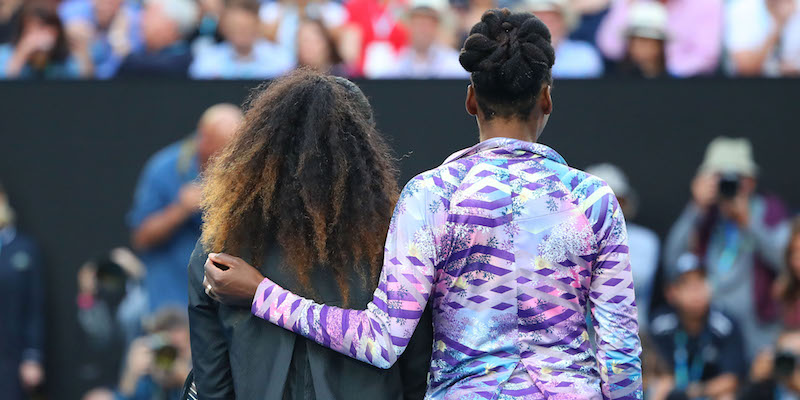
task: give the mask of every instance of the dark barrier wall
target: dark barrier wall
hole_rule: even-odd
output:
[[[189,134],[203,108],[218,102],[242,102],[255,82],[145,82],[77,83],[0,84],[0,132],[1,136],[0,179],[5,183],[18,214],[21,228],[38,238],[47,259],[48,354],[49,390],[52,398],[78,398],[75,360],[81,353],[75,331],[75,274],[79,265],[92,255],[129,241],[123,219],[130,205],[134,183],[145,160],[158,149]],[[710,139],[721,134],[750,137],[755,145],[756,157],[762,168],[760,187],[783,195],[795,208],[800,204],[796,165],[800,143],[800,81],[772,80],[733,81],[704,80],[698,81],[581,81],[558,82],[554,90],[555,111],[541,141],[557,149],[574,167],[602,161],[615,162],[627,171],[642,200],[638,221],[664,235],[689,197],[689,183]],[[363,82],[363,87],[375,106],[380,128],[390,137],[398,155],[402,155],[402,178],[404,182],[419,172],[437,165],[451,152],[477,142],[477,128],[462,106],[467,82]]]

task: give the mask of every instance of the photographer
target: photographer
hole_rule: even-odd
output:
[[[181,310],[166,308],[154,315],[149,331],[150,334],[132,341],[117,393],[117,399],[134,400],[149,400],[154,399],[175,400],[179,399],[184,382],[191,368],[191,363],[188,320]]]
[[[755,359],[751,372],[751,378],[752,384],[743,390],[739,398],[741,400],[759,400],[763,399],[792,400],[800,398],[800,330],[788,330],[781,334],[774,349],[764,351]]]
[[[667,276],[666,296],[671,308],[654,318],[651,327],[651,336],[669,373],[659,380],[667,382],[669,397],[652,396],[657,400],[662,398],[675,399],[679,398],[698,399],[732,399],[736,393],[738,377],[744,375],[745,369],[741,336],[736,322],[712,306],[710,288],[706,278],[706,270],[695,255],[687,253],[680,257]]]
[[[758,194],[756,188],[757,167],[752,155],[751,143],[746,139],[735,139],[720,137],[711,142],[697,176],[692,183],[692,200],[671,230],[665,246],[665,267],[674,269],[678,257],[686,252],[697,253],[708,268],[708,279],[712,289],[712,304],[729,313],[741,324],[748,360],[773,341],[778,328],[776,324],[777,310],[772,293],[774,275],[781,265],[788,233],[785,208],[777,198]]]

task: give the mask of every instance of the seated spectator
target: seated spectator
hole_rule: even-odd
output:
[[[333,38],[322,22],[316,19],[306,19],[301,22],[298,31],[297,48],[297,60],[298,66],[310,68],[318,72],[330,74],[344,77],[349,76],[349,70],[344,64]]]
[[[320,21],[327,31],[327,35],[337,38],[348,19],[348,12],[341,2],[326,0],[277,0],[264,2],[259,13],[263,25],[262,32],[266,39],[276,43],[291,54],[291,58],[295,58],[295,53],[299,46],[298,37],[301,21],[310,19]]]
[[[630,255],[636,295],[636,300],[639,316],[639,324],[640,332],[646,332],[649,320],[649,311],[654,291],[653,287],[658,269],[661,242],[655,232],[643,226],[630,222],[635,219],[638,209],[638,197],[635,190],[631,186],[625,173],[616,166],[611,164],[600,164],[587,167],[586,172],[600,178],[606,182],[615,194],[626,218]]]
[[[744,76],[793,76],[800,75],[800,1],[794,0],[732,0],[726,3],[725,26],[725,48],[729,58],[729,70],[733,75]]]
[[[0,256],[0,320],[0,392],[4,399],[19,400],[26,398],[44,383],[44,295],[42,276],[42,260],[37,246],[31,238],[16,229],[14,213],[5,190],[0,185]]]
[[[776,282],[776,295],[781,303],[783,328],[800,329],[800,217],[795,217],[792,222],[792,231],[786,251],[785,266],[783,273]]]
[[[108,79],[114,76],[123,58],[133,51],[140,49],[142,42],[140,27],[140,6],[131,0],[69,0],[61,3],[59,11],[74,51],[81,54],[86,53],[93,71],[91,75],[100,79]]]
[[[668,35],[670,39],[666,51],[667,69],[671,76],[686,77],[701,75],[710,75],[716,72],[721,52],[723,9],[723,0],[664,0],[668,14]],[[608,14],[598,30],[597,45],[606,57],[614,61],[620,61],[625,57],[626,41],[625,32],[632,7],[637,3],[645,0],[614,0]]]
[[[652,78],[669,77],[666,62],[666,51],[668,39],[667,26],[667,10],[662,4],[655,2],[640,2],[633,5],[630,12],[628,26],[625,34],[627,39],[625,54],[624,58],[616,66],[616,74],[622,76]]]
[[[185,310],[173,309],[168,308],[161,311],[153,317],[148,330],[148,335],[134,340],[129,349],[116,395],[117,400],[149,400],[154,399],[179,400],[183,387],[184,382],[191,369],[191,356],[188,319]]]
[[[482,16],[485,11],[490,9],[499,8],[499,0],[466,0],[466,7],[461,8],[459,13],[458,32],[458,40],[459,46],[464,43],[469,34],[470,29],[477,23],[480,22]]]
[[[680,395],[690,399],[732,399],[736,393],[739,377],[745,373],[745,360],[742,351],[743,344],[739,329],[735,321],[710,305],[711,293],[704,269],[695,255],[687,253],[678,258],[676,265],[669,270],[666,297],[673,310],[664,312],[653,319],[651,326],[651,334],[662,359],[665,360],[673,374],[672,397]]]
[[[145,165],[134,195],[134,203],[128,217],[128,224],[132,232],[132,246],[138,253],[147,270],[144,282],[149,301],[149,311],[154,312],[168,305],[173,305],[185,309],[188,303],[187,278],[187,267],[189,258],[200,235],[201,218],[199,205],[201,197],[198,179],[211,157],[226,145],[235,133],[242,119],[241,109],[228,103],[210,107],[201,117],[195,135],[173,144],[155,154]]]
[[[146,0],[141,19],[141,28],[143,40],[143,48],[130,54],[124,58],[116,76],[121,77],[186,77],[192,60],[192,55],[188,44],[185,39],[195,30],[199,14],[197,6],[193,0]]]
[[[258,10],[259,4],[257,0],[229,0],[220,20],[220,29],[225,40],[221,43],[200,48],[190,69],[191,78],[202,79],[261,79],[270,78],[281,75],[294,67],[294,61],[290,53],[264,39],[260,38]]]
[[[399,18],[405,9],[405,0],[350,0],[345,3],[348,14],[348,19],[346,25],[343,29],[340,47],[340,51],[346,63],[352,67],[354,76],[366,76],[372,69],[380,70],[385,68],[385,64],[390,63],[394,60],[398,51],[406,46],[408,42],[408,34],[407,29]]]
[[[800,398],[800,330],[786,330],[779,336],[774,349],[766,350],[759,355],[752,365],[750,376],[751,384],[743,390],[739,397],[740,400],[762,400],[766,399],[785,400],[795,400]]]
[[[81,66],[69,49],[65,32],[58,14],[50,7],[41,2],[27,3],[23,8],[20,24],[12,42],[5,45],[0,45],[0,78],[11,79],[70,79],[79,78],[81,74]]]
[[[436,78],[440,79],[453,78],[468,78],[469,74],[464,70],[459,61],[459,53],[454,49],[440,42],[441,11],[434,8],[426,2],[418,1],[422,5],[415,5],[409,12],[409,17],[407,23],[410,41],[409,45],[403,48],[393,62],[384,64],[382,69],[377,68],[370,71],[369,78],[401,78],[424,79]]]
[[[570,0],[570,4],[573,10],[581,16],[575,30],[571,33],[570,38],[574,40],[583,41],[596,45],[596,37],[599,26],[608,12],[612,0]]]
[[[603,62],[598,52],[590,43],[572,40],[568,36],[577,23],[578,16],[570,7],[569,0],[525,0],[523,7],[524,11],[532,12],[547,25],[551,33],[552,43],[556,53],[555,63],[552,69],[553,78],[589,78],[598,77],[603,74]]]
[[[21,13],[23,0],[5,0],[0,3],[0,44],[10,43],[21,22]]]
[[[758,167],[752,157],[751,143],[746,139],[734,139],[721,137],[712,141],[706,152],[705,158],[691,186],[693,199],[673,226],[666,240],[664,266],[668,269],[675,266],[679,256],[688,251],[698,254],[708,267],[707,271],[712,288],[714,305],[732,315],[740,325],[745,341],[745,353],[750,360],[763,348],[773,343],[778,327],[774,322],[778,315],[772,291],[773,276],[783,262],[784,248],[789,234],[785,210],[779,198],[756,193]]]

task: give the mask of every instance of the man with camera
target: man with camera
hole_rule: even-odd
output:
[[[759,400],[764,399],[787,400],[795,400],[800,398],[800,330],[787,330],[781,334],[774,348],[762,352],[756,359],[752,366],[750,379],[752,383],[744,390],[738,399],[742,400]]]
[[[165,308],[155,314],[148,330],[149,334],[133,341],[130,347],[123,372],[117,392],[117,399],[132,400],[145,400],[156,399],[175,400],[179,399],[184,382],[191,368],[191,352],[189,346],[189,333],[188,320],[183,311],[169,308]]]
[[[671,230],[665,246],[665,268],[676,268],[678,257],[687,252],[696,253],[707,268],[708,280],[712,290],[712,303],[734,317],[741,325],[748,359],[752,359],[760,350],[772,343],[777,333],[777,309],[772,296],[771,289],[775,274],[782,262],[783,250],[789,234],[786,210],[776,197],[756,193],[758,167],[753,159],[749,140],[720,137],[712,141],[707,149],[705,158],[691,186],[693,198]]]

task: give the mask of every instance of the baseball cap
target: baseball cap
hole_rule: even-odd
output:
[[[697,271],[704,273],[706,272],[699,258],[695,254],[689,253],[683,253],[677,260],[675,264],[668,269],[667,277],[669,284],[673,284],[686,274],[690,272]]]
[[[661,3],[653,1],[640,1],[632,4],[629,13],[626,33],[628,37],[640,37],[652,39],[664,40],[668,40],[668,15],[666,7]]]

